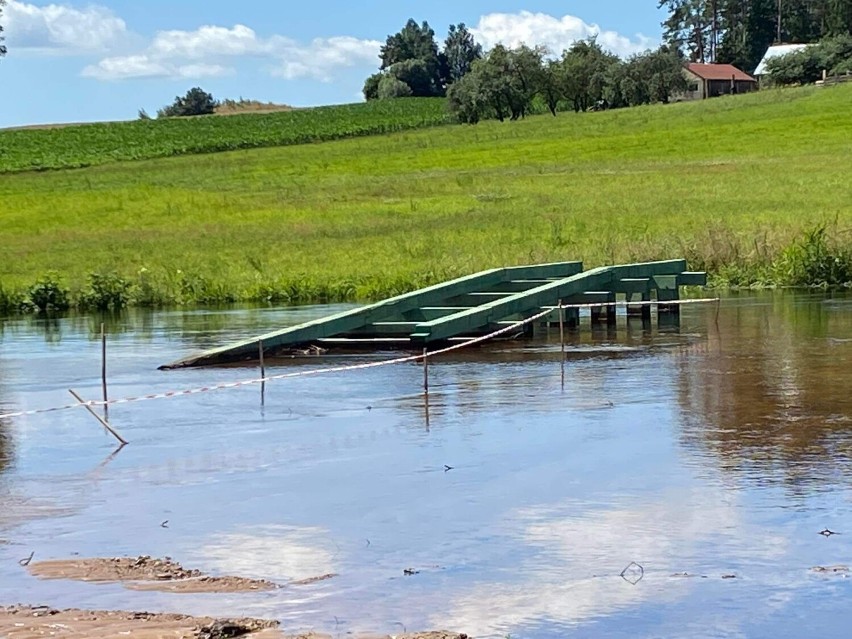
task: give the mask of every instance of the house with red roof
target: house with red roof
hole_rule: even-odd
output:
[[[688,63],[684,70],[688,84],[687,92],[683,95],[683,99],[703,99],[725,95],[737,94],[750,92],[758,90],[758,80],[730,64],[714,64]]]

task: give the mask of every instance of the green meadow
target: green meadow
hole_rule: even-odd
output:
[[[502,265],[581,259],[587,266],[678,257],[688,258],[692,270],[707,269],[716,285],[768,285],[842,283],[852,278],[852,85],[770,91],[700,102],[632,108],[608,112],[533,116],[518,122],[453,125],[312,144],[106,164],[80,169],[0,174],[0,305],[14,310],[36,289],[68,288],[71,304],[100,306],[129,304],[156,305],[250,301],[287,303],[375,298],[419,287],[448,277]]]

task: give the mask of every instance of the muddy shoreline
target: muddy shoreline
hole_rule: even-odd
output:
[[[331,635],[308,633],[287,634],[281,630],[277,621],[252,618],[229,618],[195,617],[181,614],[115,611],[103,611],[72,609],[60,610],[45,606],[32,606],[16,605],[6,607],[0,606],[0,636],[9,639],[35,639],[47,636],[71,639],[109,639],[121,636],[132,636],[138,639],[224,639],[234,637],[243,637],[273,639],[332,639]],[[467,635],[442,631],[394,635],[395,639],[469,639]],[[390,639],[390,635],[349,635],[354,639]]]
[[[283,586],[267,580],[230,576],[210,576],[197,569],[187,569],[169,557],[159,559],[148,556],[133,557],[57,560],[34,562],[27,566],[30,574],[41,579],[56,580],[60,579],[99,583],[116,582],[131,590],[168,592],[192,594],[207,593],[237,593],[275,590]]]
[[[195,617],[183,614],[72,609],[60,610],[45,606],[18,605],[0,607],[0,637],[11,639],[33,639],[43,636],[100,639],[128,635],[145,639],[224,639],[228,637],[267,637],[271,639],[331,639],[330,635],[312,633],[286,634],[280,630],[278,621],[254,618],[227,618]],[[266,580],[232,576],[210,576],[197,569],[186,568],[169,557],[155,558],[145,555],[136,557],[98,558],[82,558],[33,562],[25,566],[30,574],[40,579],[77,581],[92,583],[119,583],[131,591],[157,591],[180,594],[201,593],[233,594],[275,590],[286,587],[305,587],[334,578],[335,574],[327,574],[284,584],[277,584]],[[399,639],[466,639],[468,635],[439,631],[434,632],[394,635]],[[352,639],[386,639],[385,635],[355,635]]]

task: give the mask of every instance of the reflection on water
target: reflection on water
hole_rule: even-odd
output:
[[[249,532],[228,534],[210,540],[197,551],[200,559],[222,574],[237,575],[249,574],[256,575],[281,583],[311,579],[336,573],[335,556],[338,551],[326,530],[315,528],[302,528],[283,526],[258,528]]]
[[[0,483],[2,483],[3,474],[6,469],[11,466],[13,459],[13,451],[11,435],[11,430],[12,424],[7,420],[0,419]],[[5,379],[6,373],[1,359],[0,362],[0,414],[12,410],[11,403],[6,399],[5,392]]]
[[[849,534],[821,537],[820,530],[851,531],[850,442],[852,438],[852,296],[774,293],[730,297],[720,307],[684,307],[681,331],[620,327],[617,333],[582,331],[569,337],[562,389],[557,335],[531,343],[499,343],[443,357],[430,365],[430,397],[422,397],[422,369],[416,364],[270,383],[263,407],[256,387],[115,407],[109,416],[132,444],[110,459],[113,443],[82,410],[14,420],[0,427],[0,465],[15,441],[15,465],[0,466],[0,530],[14,545],[0,546],[0,604],[18,600],[62,606],[174,610],[196,614],[258,614],[284,619],[288,628],[338,633],[450,627],[480,637],[756,637],[845,636],[852,579],[810,568],[848,563],[852,548]],[[132,313],[116,318],[17,319],[0,328],[0,405],[23,409],[67,403],[67,388],[99,396],[100,322],[105,321],[109,338],[111,396],[118,397],[207,385],[250,375],[250,369],[230,368],[157,372],[156,366],[196,350],[340,310],[317,308]],[[336,573],[336,578],[272,592],[220,597],[181,596],[29,579],[16,564],[32,550],[43,559],[128,554],[166,555],[202,570],[290,582]],[[270,362],[271,374],[322,367],[327,359]],[[619,576],[631,561],[643,566],[645,576],[633,586]],[[385,353],[333,358],[333,363],[373,361]]]
[[[781,293],[737,302],[720,316],[718,329],[710,330],[705,352],[680,361],[678,367],[681,438],[687,447],[713,451],[720,467],[759,482],[784,481],[794,492],[808,484],[835,483],[839,470],[849,463],[852,445],[852,301],[848,297],[835,299],[812,296],[807,302],[799,296]]]

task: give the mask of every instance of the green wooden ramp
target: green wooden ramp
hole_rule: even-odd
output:
[[[618,294],[631,299],[675,301],[679,286],[706,284],[706,273],[687,273],[685,260],[665,261],[604,267],[584,271],[581,262],[567,262],[493,269],[453,280],[369,305],[208,351],[165,365],[161,369],[213,365],[258,359],[261,343],[265,355],[273,357],[312,347],[328,348],[335,346],[376,348],[382,346],[413,348],[486,334],[506,324],[535,315],[559,302],[570,303],[608,301]]]

